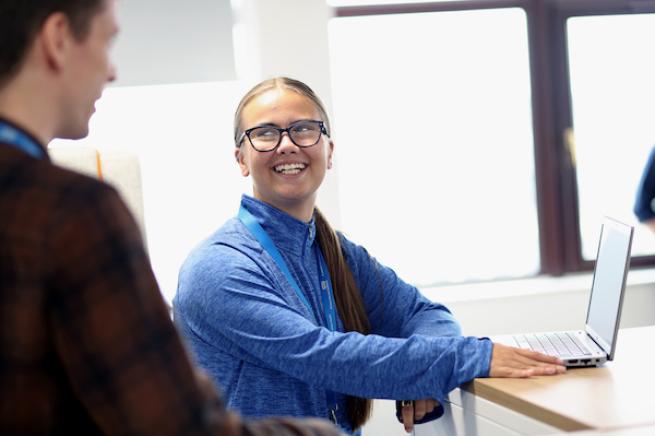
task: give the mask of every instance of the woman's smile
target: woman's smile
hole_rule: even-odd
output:
[[[307,164],[298,162],[300,163],[284,163],[276,165],[273,168],[276,173],[286,175],[296,175],[300,173],[305,170],[308,166]]]

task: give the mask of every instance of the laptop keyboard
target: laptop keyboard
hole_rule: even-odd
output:
[[[568,332],[555,332],[553,333],[527,334],[525,335],[515,335],[514,338],[520,348],[528,349],[540,352],[549,355],[561,357],[584,355],[592,355],[589,351],[575,335]]]

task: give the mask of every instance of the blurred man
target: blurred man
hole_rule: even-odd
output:
[[[645,168],[643,170],[639,184],[633,210],[635,215],[640,223],[647,225],[655,234],[655,147],[653,147],[648,158]]]
[[[53,166],[44,147],[54,138],[81,138],[88,134],[88,121],[105,84],[115,79],[115,71],[107,53],[118,30],[112,0],[0,0],[0,434],[129,434],[184,435],[207,434],[236,435],[338,435],[337,430],[326,421],[271,420],[245,423],[237,416],[225,411],[212,387],[194,373],[159,292],[135,222],[114,189],[96,180]]]

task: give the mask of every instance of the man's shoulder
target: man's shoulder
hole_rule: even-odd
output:
[[[47,159],[36,159],[19,151],[9,150],[0,143],[0,166],[4,175],[2,181],[5,187],[13,187],[17,189],[33,190],[44,195],[53,195],[62,194],[69,198],[77,196],[86,197],[90,195],[98,195],[104,192],[109,193],[115,190],[111,187],[95,178],[58,166]]]
[[[0,221],[11,228],[13,234],[19,233],[42,234],[51,230],[77,227],[79,232],[100,231],[100,227],[110,225],[115,231],[119,228],[123,230],[132,227],[131,216],[116,190],[109,185],[96,179],[55,165],[46,159],[35,159],[24,155],[7,160],[5,150],[0,150],[0,211],[2,215]]]

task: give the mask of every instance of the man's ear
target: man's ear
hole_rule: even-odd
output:
[[[333,159],[332,161],[334,149],[334,141],[332,140],[329,141],[329,146],[327,160],[327,168],[330,169],[332,168],[333,164]]]
[[[246,162],[245,161],[245,157],[243,152],[242,151],[242,147],[239,147],[235,148],[235,158],[241,170],[242,176],[247,177],[250,173],[249,168]]]
[[[37,34],[36,40],[40,45],[47,63],[49,67],[59,71],[64,67],[70,48],[74,41],[74,38],[68,17],[63,12],[57,12],[48,16],[42,25],[40,30]]]

